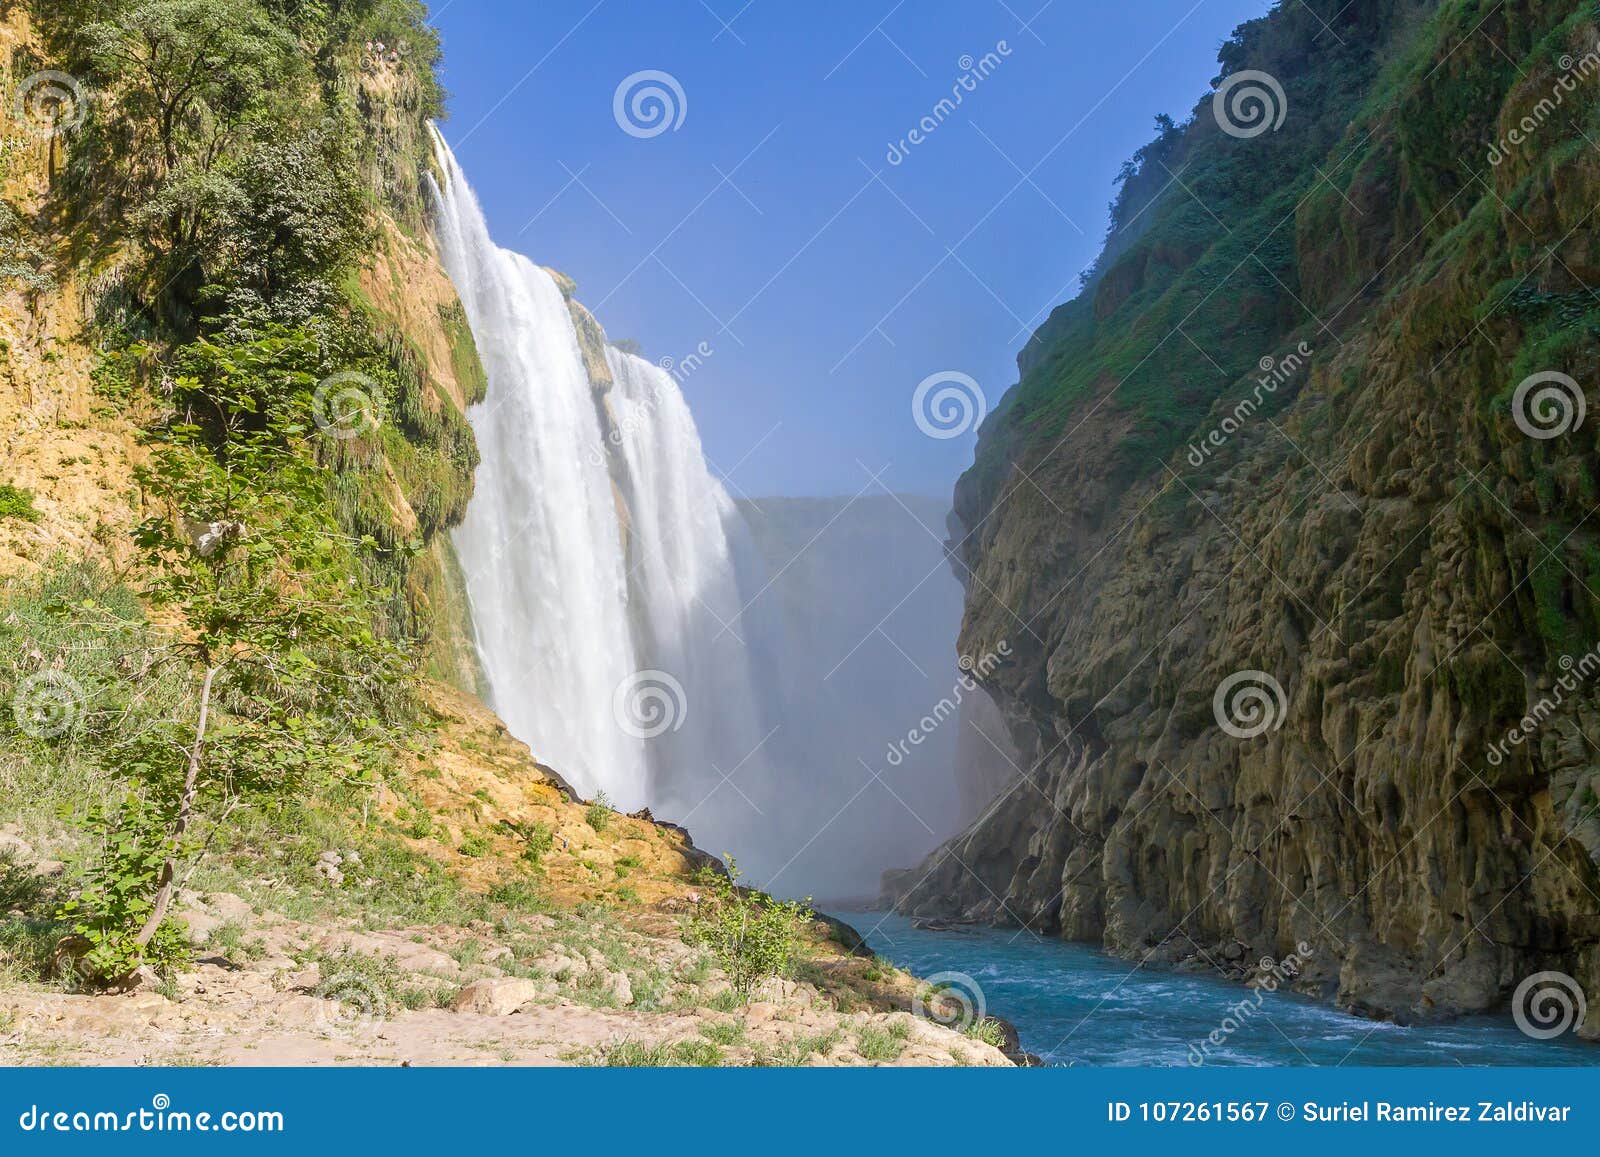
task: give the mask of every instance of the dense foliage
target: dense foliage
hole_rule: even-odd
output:
[[[58,913],[72,934],[60,946],[84,977],[116,982],[144,963],[165,967],[181,959],[183,938],[170,919],[172,900],[205,849],[295,802],[373,782],[413,733],[415,651],[428,626],[414,605],[413,561],[463,510],[477,451],[460,413],[418,401],[427,386],[415,352],[376,317],[355,286],[387,216],[412,224],[421,218],[420,174],[427,157],[401,148],[392,130],[398,107],[406,142],[426,141],[425,121],[441,112],[436,39],[417,0],[41,0],[32,7],[54,67],[92,91],[81,123],[62,135],[52,210],[64,224],[65,260],[91,276],[99,391],[142,415],[149,459],[137,474],[145,516],[135,533],[137,603],[116,579],[66,564],[34,588],[5,591],[24,649],[6,659],[7,686],[33,697],[6,718],[3,740],[47,771],[83,774],[97,789],[71,802],[95,853]],[[44,260],[0,215],[0,259],[45,287]],[[397,514],[391,496],[397,473],[419,496],[420,511]],[[18,496],[4,513],[27,518],[30,507]]]

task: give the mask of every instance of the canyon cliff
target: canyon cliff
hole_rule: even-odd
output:
[[[1237,962],[1312,948],[1298,987],[1362,1014],[1410,1021],[1501,1007],[1522,979],[1546,969],[1568,973],[1591,995],[1584,1034],[1600,1036],[1599,693],[1592,650],[1600,639],[1600,543],[1596,543],[1596,425],[1581,419],[1600,349],[1596,86],[1600,84],[1600,33],[1591,4],[1362,1],[1286,5],[1242,27],[1221,52],[1222,77],[1184,125],[1168,122],[1125,169],[1105,251],[1076,299],[1056,310],[1019,356],[1020,380],[983,424],[975,463],[958,485],[953,550],[968,589],[960,652],[1012,651],[986,684],[1008,719],[1024,771],[969,829],[885,887],[905,913],[1023,926],[1146,961],[1245,974]],[[1251,121],[1234,99],[1249,86],[1261,100]],[[1240,682],[1262,694],[1240,710]]]

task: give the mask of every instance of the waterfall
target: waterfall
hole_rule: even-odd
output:
[[[718,855],[735,854],[753,879],[784,894],[870,892],[883,868],[915,862],[938,837],[954,831],[954,725],[885,765],[885,745],[914,725],[935,731],[951,680],[937,656],[959,619],[959,588],[925,581],[943,549],[900,498],[865,501],[778,500],[747,515],[712,475],[678,380],[657,365],[609,345],[600,354],[589,318],[576,313],[549,271],[493,243],[477,201],[447,144],[435,134],[443,187],[435,186],[436,234],[446,269],[458,290],[488,378],[487,399],[468,413],[483,457],[465,519],[454,533],[492,703],[512,732],[588,797],[602,791],[625,810],[648,806],[660,817],[687,826],[701,846]]]
[[[629,620],[629,589],[622,529],[606,463],[606,443],[574,326],[560,290],[546,270],[492,242],[479,204],[448,146],[436,136],[437,155],[445,177],[443,189],[435,187],[441,255],[466,311],[488,379],[487,400],[469,413],[482,458],[465,520],[454,534],[494,706],[511,731],[587,795],[604,790],[620,807],[635,808],[647,803],[647,755],[643,739],[618,726],[609,708],[617,689],[639,668]]]
[[[487,400],[469,413],[482,456],[474,496],[455,537],[493,703],[511,731],[588,795],[601,790],[627,810],[647,805],[724,843],[763,814],[740,790],[771,790],[760,683],[750,659],[739,577],[758,570],[738,511],[706,466],[697,429],[675,379],[653,364],[608,345],[604,353],[613,383],[602,395],[593,388],[569,305],[548,271],[492,243],[479,205],[447,145],[435,135],[445,186],[436,190],[438,238],[446,268],[462,299],[488,378]]]
[[[751,657],[751,633],[763,631],[759,618],[745,619],[739,575],[759,570],[740,514],[724,488],[710,475],[691,413],[674,379],[660,367],[609,346],[606,355],[615,383],[611,398],[628,488],[631,529],[629,558],[635,633],[641,656],[681,686],[682,726],[666,730],[650,744],[653,805],[680,822],[694,822],[698,830],[718,837],[758,823],[762,814],[753,802],[740,803],[739,791],[768,790],[764,699]]]

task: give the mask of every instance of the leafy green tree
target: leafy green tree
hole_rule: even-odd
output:
[[[259,121],[296,69],[294,43],[253,0],[148,0],[112,19],[87,26],[81,34],[90,60],[100,74],[119,84],[119,99],[136,137],[132,143],[158,182],[186,166],[206,173],[244,131]]]
[[[762,980],[787,974],[806,927],[813,915],[807,902],[781,901],[738,885],[740,873],[734,860],[728,857],[728,875],[706,872],[701,879],[707,894],[702,896],[695,912],[692,935],[695,940],[709,949],[727,974],[734,991],[746,1001]]]
[[[248,144],[282,129],[304,113],[308,72],[293,40],[254,0],[144,0],[110,18],[81,28],[72,39],[103,99],[96,102],[71,158],[72,178],[84,203],[99,202],[99,217],[122,216],[151,256],[161,282],[189,293],[198,287],[198,270],[214,248],[219,227],[249,206],[233,170]]]
[[[320,315],[334,315],[343,303],[338,282],[370,241],[371,231],[357,167],[348,145],[354,130],[331,118],[298,134],[255,142],[237,166],[232,178],[238,195],[228,204],[211,281],[201,298],[221,304],[223,316],[236,334],[256,332],[269,323],[302,324]]]
[[[196,674],[192,717],[149,730],[127,750],[127,770],[153,800],[115,824],[99,818],[107,851],[92,886],[71,909],[93,951],[86,959],[92,973],[110,980],[143,960],[165,930],[183,861],[195,862],[194,829],[208,800],[215,805],[213,832],[234,808],[329,778],[364,782],[403,728],[393,709],[409,678],[410,660],[401,648],[374,635],[374,611],[357,579],[357,554],[374,546],[337,533],[322,473],[312,456],[314,390],[324,367],[320,343],[302,331],[278,329],[257,340],[226,344],[196,342],[179,353],[173,393],[175,419],[162,429],[139,479],[157,510],[139,526],[136,537],[148,575],[147,598],[177,619],[176,651]]]

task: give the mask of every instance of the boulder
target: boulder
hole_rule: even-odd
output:
[[[452,1003],[452,1011],[459,1013],[475,1013],[500,1016],[512,1014],[524,1005],[538,998],[542,989],[535,981],[513,977],[495,977],[475,981],[463,987]]]
[[[623,1006],[633,1005],[634,997],[631,986],[631,982],[625,973],[619,971],[609,974],[607,986],[612,996]]]

